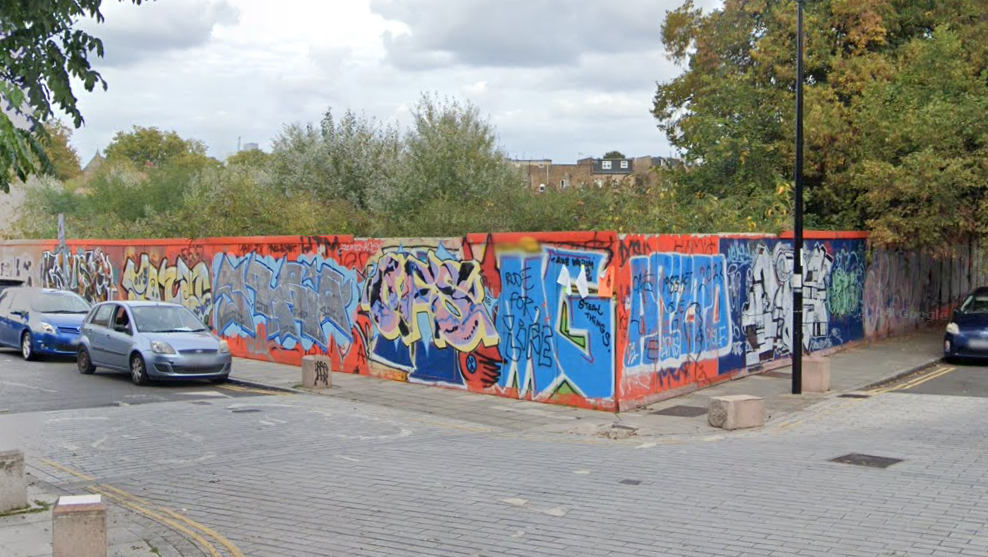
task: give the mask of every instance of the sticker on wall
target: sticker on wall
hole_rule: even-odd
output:
[[[560,271],[557,281],[559,285],[563,286],[565,295],[572,295],[571,281],[571,277],[569,271],[567,267],[563,266]]]
[[[580,295],[581,299],[585,299],[589,294],[589,287],[588,282],[586,276],[586,271],[585,266],[581,264],[580,268],[580,272],[579,276],[576,281],[577,288]]]
[[[613,296],[613,274],[608,266],[598,277],[598,294],[600,297],[609,298]]]

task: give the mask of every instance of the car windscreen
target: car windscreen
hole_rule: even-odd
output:
[[[168,306],[137,306],[131,308],[137,330],[141,332],[152,333],[206,331],[207,329],[201,321],[190,311],[184,307]]]
[[[83,299],[75,294],[69,293],[43,292],[37,295],[33,298],[30,305],[33,310],[42,313],[77,313],[84,314],[89,312],[90,308],[89,304]]]
[[[961,309],[963,312],[970,313],[988,313],[988,294],[979,294],[975,295],[969,296],[967,300],[962,304]]]

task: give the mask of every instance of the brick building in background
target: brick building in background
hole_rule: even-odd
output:
[[[632,159],[611,159],[589,158],[580,159],[574,164],[556,164],[550,159],[516,160],[510,161],[514,166],[522,171],[531,190],[541,192],[551,189],[561,190],[570,187],[581,187],[589,185],[603,186],[608,183],[632,183],[637,176],[647,183],[656,179],[652,169],[657,166],[683,164],[677,159],[644,156]]]

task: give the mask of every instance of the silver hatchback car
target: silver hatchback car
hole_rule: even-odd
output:
[[[180,380],[205,379],[219,383],[227,380],[231,370],[232,360],[226,341],[218,338],[188,309],[178,304],[142,301],[117,301],[98,304],[90,311],[82,325],[80,343],[77,354],[78,370],[84,374],[92,374],[97,367],[129,372],[134,383],[141,386],[152,380]]]

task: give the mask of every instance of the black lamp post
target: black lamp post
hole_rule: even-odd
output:
[[[801,394],[802,384],[803,301],[802,283],[803,219],[803,53],[803,5],[805,0],[796,0],[797,6],[797,71],[796,94],[796,136],[795,159],[795,213],[793,270],[792,283],[793,287],[792,376],[792,394]]]

